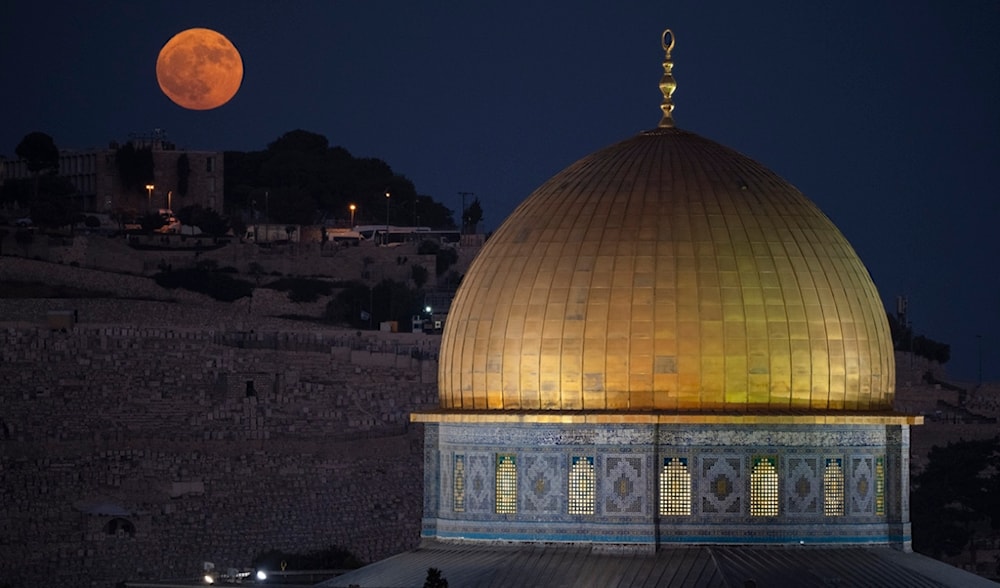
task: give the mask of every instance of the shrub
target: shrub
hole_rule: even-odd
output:
[[[443,248],[437,253],[436,260],[436,272],[438,276],[442,275],[453,265],[458,261],[458,254],[453,248]]]
[[[321,296],[327,296],[331,294],[333,289],[333,284],[327,281],[310,278],[303,278],[293,277],[280,279],[265,285],[264,288],[287,292],[289,299],[293,302],[314,302]]]
[[[411,269],[411,278],[416,286],[421,289],[426,282],[427,282],[429,274],[428,270],[423,265],[413,265]]]
[[[170,289],[180,288],[205,294],[217,300],[229,302],[245,297],[252,296],[253,286],[250,282],[234,278],[228,274],[188,268],[184,269],[162,272],[152,276],[156,283],[162,287]]]

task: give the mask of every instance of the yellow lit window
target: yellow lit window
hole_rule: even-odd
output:
[[[691,515],[691,477],[686,458],[673,457],[664,459],[659,481],[660,487],[660,506],[659,511],[661,515]]]
[[[778,487],[779,483],[775,457],[756,457],[753,461],[750,482],[750,516],[778,516],[779,506]]]
[[[517,473],[514,455],[500,454],[496,458],[496,514],[512,514],[517,512]]]
[[[574,455],[569,470],[569,514],[594,514],[594,505],[597,496],[596,481],[594,470],[594,457]]]
[[[568,514],[594,514],[595,508],[595,481],[594,458],[587,456],[572,456],[569,477]]]
[[[824,514],[827,516],[840,516],[844,515],[845,507],[844,484],[844,473],[842,465],[842,460],[838,458],[831,458],[826,460],[823,479],[824,497]]]
[[[885,468],[884,457],[877,457],[875,467],[875,514],[881,516],[885,516]]]
[[[464,455],[455,455],[453,478],[453,486],[454,508],[454,512],[465,512],[465,476]]]

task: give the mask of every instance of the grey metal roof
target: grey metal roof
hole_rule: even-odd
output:
[[[501,588],[524,587],[568,588],[699,587],[741,588],[790,587],[871,587],[875,588],[994,587],[998,584],[918,554],[900,552],[887,547],[820,548],[806,547],[698,546],[663,548],[654,553],[622,552],[610,553],[579,545],[505,545],[443,542],[426,539],[417,549],[387,559],[319,584],[323,588],[358,586],[362,588],[421,588],[429,567],[440,569],[450,588]]]

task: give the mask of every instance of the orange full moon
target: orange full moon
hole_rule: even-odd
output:
[[[202,28],[193,28],[181,32],[170,39],[160,51],[156,64],[156,74],[159,85],[164,94],[181,107],[193,110],[210,110],[226,104],[240,88],[243,76],[243,65],[241,57],[234,45],[223,35],[213,30]]]

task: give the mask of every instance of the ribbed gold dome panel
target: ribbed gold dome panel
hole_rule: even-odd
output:
[[[792,186],[760,164],[714,142],[675,128],[663,128],[643,133],[584,158],[553,177],[526,199],[491,237],[466,274],[447,317],[440,357],[440,401],[443,409],[670,411],[890,410],[895,380],[893,350],[884,308],[868,272],[842,234],[820,210]]]

